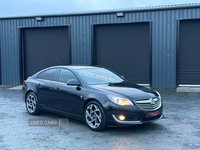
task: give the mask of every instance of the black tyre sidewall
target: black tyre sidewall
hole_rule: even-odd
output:
[[[101,131],[105,129],[107,127],[106,122],[106,118],[104,110],[102,106],[100,106],[102,105],[98,103],[100,102],[92,101],[90,102],[85,106],[84,111],[84,118],[87,125],[91,130],[96,131]],[[91,128],[88,124],[86,120],[86,114],[85,116],[86,110],[86,109],[90,104],[94,104],[100,109],[102,118],[100,126],[97,128]]]

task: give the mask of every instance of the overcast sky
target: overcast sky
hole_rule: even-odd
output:
[[[47,13],[47,14],[56,13],[61,13],[79,11],[101,10],[109,9],[130,8],[136,7],[153,6],[164,5],[179,4],[196,3],[200,3],[200,0],[0,0],[0,17],[14,16],[31,15]]]

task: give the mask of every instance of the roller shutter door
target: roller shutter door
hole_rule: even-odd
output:
[[[179,48],[179,84],[185,84],[196,85],[200,85],[200,20],[183,20],[185,21],[180,21],[180,25],[179,40],[180,43]]]
[[[69,65],[70,61],[70,51],[69,34],[68,27],[48,27],[44,28],[28,28],[23,30],[23,38],[22,38],[24,58],[23,66],[24,70],[24,77],[25,79],[38,71],[47,67],[58,65]]]
[[[117,72],[125,77],[125,78],[137,83],[145,84],[149,84],[150,80],[150,61],[151,57],[150,56],[151,52],[150,29],[150,23],[131,23],[129,24],[120,24],[102,25],[98,25],[94,26],[94,55],[93,64],[103,66],[111,69]]]

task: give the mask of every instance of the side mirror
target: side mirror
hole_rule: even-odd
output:
[[[69,80],[67,83],[67,85],[74,86],[80,86],[80,84],[77,80],[73,79]]]

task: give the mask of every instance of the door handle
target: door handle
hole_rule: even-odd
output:
[[[58,91],[59,89],[60,88],[56,87],[55,90]]]
[[[40,86],[42,84],[38,83],[37,86]]]

